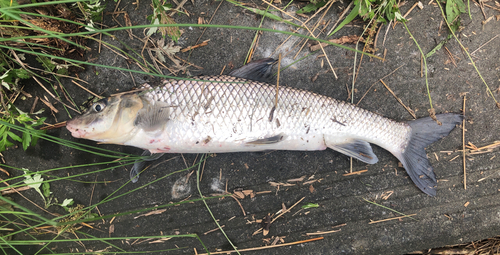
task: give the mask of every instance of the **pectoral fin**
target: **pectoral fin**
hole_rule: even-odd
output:
[[[285,134],[281,133],[280,134],[273,136],[255,140],[250,142],[245,143],[248,145],[264,145],[277,143],[283,140],[285,136],[283,135]]]
[[[155,102],[155,104],[146,106],[142,109],[138,111],[134,124],[139,127],[149,132],[151,131],[155,131],[162,128],[169,120],[170,108],[166,103],[160,102]]]
[[[346,155],[357,159],[365,163],[374,164],[378,162],[377,156],[373,153],[371,145],[367,142],[362,140],[354,139],[342,139],[344,140],[336,139],[329,139],[325,136],[325,142],[328,147],[334,150]]]

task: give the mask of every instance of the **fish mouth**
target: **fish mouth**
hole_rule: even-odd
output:
[[[72,121],[68,121],[70,122],[67,122],[66,127],[71,133],[73,137],[78,138],[84,138],[87,133],[88,132],[82,129],[78,129],[80,128],[75,127]]]

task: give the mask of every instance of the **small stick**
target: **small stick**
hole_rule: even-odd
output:
[[[215,229],[210,230],[204,233],[204,235],[206,235],[212,232],[214,232],[218,230],[219,230],[219,228],[215,228]],[[222,225],[221,228],[225,227],[225,225]]]
[[[373,83],[370,87],[365,93],[362,97],[356,104],[357,107],[359,104],[371,89],[378,81],[377,81]],[[380,79],[384,79],[389,76],[396,72],[399,68],[403,67],[406,64],[402,64],[402,65],[398,67],[394,70],[385,76]]]
[[[37,95],[37,98],[36,96],[34,102],[30,111],[30,114],[33,114],[34,111],[39,99]]]
[[[410,215],[401,216],[390,218],[389,218],[381,220],[374,221],[370,221],[369,224],[373,224],[383,222],[392,220],[405,218],[408,217],[414,216],[417,214],[412,214]]]
[[[421,53],[420,56],[420,74],[421,76],[419,77],[423,77],[424,74],[423,67],[424,69],[423,56]]]
[[[356,70],[356,72],[353,83],[351,91],[351,103],[354,103],[354,85],[356,83],[359,73],[363,59],[364,55],[361,55],[358,66],[358,68],[354,70]],[[362,52],[366,52],[366,47],[367,49],[368,44],[365,44],[363,48]]]
[[[473,55],[473,54],[484,46],[491,42],[493,40],[497,37],[500,36],[500,34],[498,34],[492,38],[485,43],[480,46],[470,54]]]
[[[242,205],[238,199],[236,198],[234,194],[230,196],[237,202],[241,209],[244,216],[246,216],[246,213]],[[227,191],[227,187],[226,185],[226,189]],[[226,184],[227,186],[227,181]]]
[[[444,48],[448,54],[450,58],[450,59],[455,67],[457,67],[456,62],[453,55],[452,54],[447,48],[445,45]]]
[[[418,4],[418,2],[416,2],[405,14],[403,17],[404,18],[406,18],[409,14]]]
[[[40,128],[40,130],[49,130],[59,128],[66,126],[66,121],[62,121],[64,122],[55,123],[57,124],[52,124],[44,123],[46,126]]]
[[[289,208],[288,209],[283,211],[278,215],[271,220],[271,224],[272,223],[279,218],[284,214],[288,212],[297,205],[303,200],[306,198],[304,197],[302,198]],[[252,234],[252,236],[256,234],[257,234],[263,230],[263,228],[261,228],[259,229]]]
[[[384,25],[380,25],[377,32],[373,42],[374,42],[373,47],[374,50],[378,50],[377,49],[376,45],[377,46],[378,37],[380,33],[381,29],[383,26]]]
[[[194,49],[208,45],[208,42],[211,40],[209,39],[207,40],[206,40],[199,44],[197,44],[193,46],[188,46],[187,48],[181,49],[181,53],[182,51],[183,53]]]
[[[483,5],[490,8],[495,10],[500,11],[500,9],[498,8],[496,8],[487,4],[482,3],[484,4]]]
[[[91,193],[89,201],[89,205],[92,205],[93,194],[94,194],[95,187],[97,183],[97,174],[95,177],[94,183],[92,187]],[[104,219],[102,220],[104,221]],[[104,223],[106,222],[102,222]]]
[[[466,94],[464,94],[463,105],[463,114],[464,118],[462,122],[462,137],[463,147],[462,151],[463,161],[463,165],[464,181],[463,179],[464,185],[464,190],[466,190],[467,189],[466,184],[467,186],[466,173],[466,162],[465,143],[465,118],[466,108],[465,110],[466,102]]]
[[[214,12],[207,24],[210,24],[212,20],[217,12],[219,8],[224,1],[221,1]],[[201,38],[204,34],[207,29],[207,27],[205,27],[202,33],[197,40],[195,44],[198,44]]]
[[[14,188],[9,188],[1,190],[1,195],[5,195],[18,192],[21,191],[27,190],[32,188],[29,186],[22,186],[24,187],[20,187],[16,189]]]
[[[40,102],[41,101],[53,111],[53,112],[58,113],[59,111],[47,100],[46,102],[45,100],[40,98]]]
[[[272,221],[270,222],[272,223],[284,214],[288,212],[297,205],[305,199],[305,197],[302,198],[289,208],[286,210],[281,212],[278,216],[274,217]]]
[[[473,151],[477,151],[491,148],[493,147],[494,148],[498,147],[499,144],[500,146],[500,142],[499,141],[495,141],[493,144],[487,145],[476,149]]]
[[[395,94],[385,83],[381,78],[380,81],[386,88],[396,99],[412,116],[412,117],[416,119],[416,115],[414,114],[413,110],[412,110],[405,105]]]
[[[275,54],[274,53],[284,45],[292,36],[293,35],[289,35],[276,49],[272,52],[271,56]]]
[[[170,16],[172,16],[182,8],[183,8],[183,6],[187,1],[188,0],[183,0],[182,2],[178,4],[176,8],[170,13]],[[184,9],[185,11],[185,8]]]
[[[102,33],[99,33],[99,38],[98,43],[99,41],[98,48],[98,53],[101,54],[102,38]],[[101,27],[101,31],[103,28],[104,16],[106,15],[102,15],[103,13],[101,12],[102,21],[100,25]]]
[[[477,2],[479,3],[479,6],[481,10],[485,20],[487,19],[487,17],[484,11],[484,6],[483,8],[484,4],[483,2],[482,4],[482,1]]]
[[[136,86],[137,88],[137,85],[135,81],[135,79],[131,71],[129,71],[129,74],[133,82],[135,88]],[[125,62],[127,66],[128,69],[130,69],[130,67],[128,63],[129,62]],[[63,91],[64,93],[64,90]]]
[[[272,193],[272,191],[260,191],[255,193],[256,195],[265,194]]]
[[[257,32],[255,39],[254,39],[252,47],[251,46],[250,51],[248,55],[247,61],[246,63],[252,62],[251,61],[251,60],[253,56],[253,54],[255,50],[258,46],[258,44],[260,40],[260,34],[261,33]]]
[[[187,65],[192,66],[200,70],[203,70],[204,68],[200,66],[196,65],[181,58],[176,55],[174,55],[174,57],[182,61],[187,64]]]
[[[344,19],[343,18],[347,12],[352,7],[353,3],[352,1],[348,6],[342,13],[335,24],[334,25],[327,34],[328,35],[330,35],[331,31],[332,33],[333,31],[337,26],[340,21]]]
[[[326,231],[320,232],[306,233],[307,236],[316,235],[321,235],[326,234],[333,233],[341,231],[341,229],[337,229],[337,230]]]
[[[84,90],[96,97],[100,99],[104,98],[103,97],[98,95],[95,93],[84,87],[75,81],[73,79],[72,82]]]
[[[352,172],[345,174],[342,175],[344,176],[357,175],[355,174],[360,175],[362,173],[369,171],[366,169],[365,170],[355,171],[357,172]]]
[[[354,43],[359,39],[359,36],[355,35],[350,35],[346,36],[343,36],[339,38],[335,39],[333,39],[327,40],[330,42],[339,44]],[[319,43],[321,44],[314,45],[310,47],[311,52],[312,51],[315,51],[321,49],[321,46],[327,47],[326,46],[330,45],[326,43]]]
[[[222,75],[227,65],[224,65],[224,66],[219,75]]]
[[[391,28],[391,26],[392,20],[391,20],[388,25],[386,31],[384,35],[383,43],[382,46],[386,46],[385,45],[386,38],[390,28]]]
[[[328,7],[328,8],[319,19],[318,19],[316,24],[313,28],[311,34],[312,35],[314,36],[312,32],[314,32],[319,25],[320,23],[323,19],[325,15],[328,11],[332,5],[330,5],[334,3],[333,2],[332,0],[331,4],[327,5],[324,6],[315,12],[315,14],[310,17],[304,22],[303,21],[303,26],[306,27],[306,25],[308,22],[325,8]],[[304,44],[303,44],[294,57],[294,59],[298,56],[308,41],[309,40],[305,40]],[[318,35],[319,36],[322,32],[321,30]],[[308,27],[307,29],[309,30]],[[321,49],[321,46],[320,47]]]

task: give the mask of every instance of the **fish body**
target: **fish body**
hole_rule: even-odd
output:
[[[322,150],[330,148],[369,164],[375,164],[378,160],[369,143],[375,144],[389,151],[400,160],[412,179],[422,191],[430,195],[435,195],[436,177],[423,149],[431,143],[448,134],[462,118],[459,114],[442,114],[437,117],[443,124],[439,125],[429,117],[408,122],[398,122],[345,102],[307,91],[283,86],[278,87],[259,81],[269,70],[273,59],[264,59],[242,67],[228,75],[199,77],[195,80],[170,80],[155,88],[147,84],[143,85],[143,92],[114,96],[97,102],[83,115],[67,122],[67,127],[74,137],[90,139],[101,142],[128,145],[148,150],[152,153],[215,153],[272,150]]]

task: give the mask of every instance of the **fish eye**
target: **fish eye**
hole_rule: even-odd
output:
[[[104,109],[106,105],[102,102],[98,102],[94,103],[92,107],[95,112],[100,112]]]

